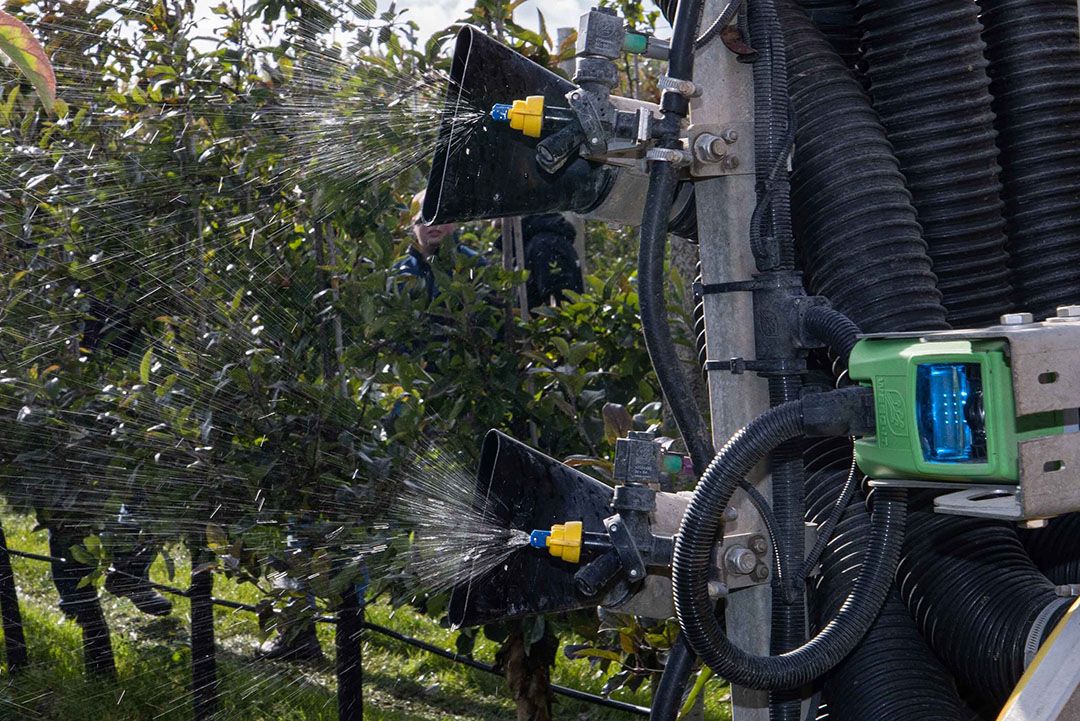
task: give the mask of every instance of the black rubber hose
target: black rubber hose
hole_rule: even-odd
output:
[[[885,133],[862,88],[827,41],[792,0],[780,2],[781,23],[787,45],[791,99],[797,122],[796,143],[792,180],[792,203],[807,281],[812,292],[827,296],[836,308],[850,317],[866,332],[943,329],[948,327],[911,198]]]
[[[1021,532],[1021,538],[1034,563],[1054,584],[1063,585],[1080,584],[1080,513],[1071,513],[1051,520],[1046,528],[1032,531]]]
[[[651,703],[650,721],[676,721],[697,656],[680,633],[669,652],[660,681]]]
[[[670,163],[654,162],[650,172],[649,192],[646,199],[640,234],[640,244],[638,270],[640,316],[647,349],[661,388],[690,455],[697,475],[703,472],[711,456],[712,445],[707,425],[699,412],[681,361],[674,352],[675,347],[668,319],[664,291],[664,265],[666,245],[666,218],[674,193],[676,182],[675,170]]]
[[[739,481],[766,455],[781,444],[800,436],[803,432],[802,401],[795,401],[772,408],[738,432],[721,450],[702,477],[682,521],[673,556],[673,585],[677,618],[688,643],[717,674],[733,683],[751,688],[775,690],[796,688],[824,674],[852,651],[869,628],[888,594],[902,541],[906,507],[904,491],[892,489],[881,491],[875,500],[863,571],[836,616],[803,646],[781,655],[764,657],[750,655],[732,645],[714,617],[707,587],[713,552],[724,511]]]
[[[664,265],[667,235],[667,221],[677,185],[676,170],[670,162],[653,162],[650,171],[649,183],[640,231],[638,270],[640,316],[647,349],[663,393],[691,457],[696,474],[702,474],[712,455],[712,444],[707,425],[699,412],[680,360],[675,353],[667,312],[664,290]],[[678,6],[674,23],[668,74],[675,79],[690,80],[693,72],[693,44],[701,9],[701,0],[683,0]],[[669,90],[664,92],[661,102],[663,110],[661,145],[676,145],[680,122],[688,108],[685,98]]]
[[[924,638],[952,671],[971,702],[984,712],[996,714],[1024,672],[1029,632],[1043,613],[1034,643],[1041,643],[1067,609],[1052,583],[1037,570],[1010,524],[979,519],[942,516],[927,510],[913,509],[909,515],[908,538],[897,574],[898,587]]]
[[[862,34],[863,57],[873,103],[885,128],[911,193],[951,326],[976,327],[993,323],[1012,306],[996,135],[977,5],[969,0],[857,0],[856,9]]]
[[[663,269],[669,216],[677,185],[675,171],[670,163],[653,162],[641,227],[638,270],[640,315],[647,348],[661,387],[691,458],[696,474],[701,474],[713,453],[708,428],[700,414],[679,360],[675,353],[664,298]],[[677,79],[692,80],[694,40],[697,32],[702,2],[698,0],[668,0],[664,9],[673,29],[668,75]],[[654,721],[672,721],[676,719],[694,662],[694,655],[680,634],[673,647],[652,704],[650,718]],[[662,98],[661,145],[672,146],[676,144],[681,119],[689,111],[686,99],[666,90]]]
[[[1056,305],[1080,302],[1080,142],[1080,43],[1076,2],[1072,0],[979,0],[998,130],[1011,255],[1020,306],[1040,319],[1054,314]]]

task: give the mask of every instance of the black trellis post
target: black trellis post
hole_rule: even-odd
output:
[[[6,659],[9,673],[15,673],[28,664],[28,657],[15,580],[3,528],[0,525],[0,615],[4,636]]]
[[[355,585],[351,584],[342,596],[342,601],[337,611],[337,620],[335,636],[337,689],[339,716],[339,721],[363,721],[363,676],[361,635],[363,630],[364,616],[363,603]]]
[[[218,698],[213,618],[213,571],[207,562],[209,554],[203,552],[193,559],[193,572],[189,594],[191,606],[192,693],[195,721],[207,721],[212,718],[217,710]]]

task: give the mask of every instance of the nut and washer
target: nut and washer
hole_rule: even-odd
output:
[[[1009,313],[1005,314],[1000,317],[1000,324],[1008,326],[1030,324],[1034,322],[1033,314],[1026,312],[1020,312],[1016,313]]]
[[[757,565],[757,557],[755,553],[746,547],[737,546],[731,548],[726,552],[725,557],[726,564],[729,571],[734,574],[747,575],[753,573]]]
[[[693,147],[695,157],[699,162],[706,163],[716,163],[721,161],[726,157],[728,150],[728,144],[721,137],[708,133],[703,133],[695,139]]]
[[[750,549],[755,553],[759,555],[765,554],[769,547],[764,537],[760,535],[755,535],[750,539],[749,544]]]
[[[770,573],[769,568],[763,564],[759,564],[755,569],[753,573],[753,578],[758,581],[764,581],[769,577]]]

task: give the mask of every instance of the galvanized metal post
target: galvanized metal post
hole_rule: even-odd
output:
[[[728,153],[738,159],[737,169],[724,176],[695,183],[703,283],[714,284],[748,280],[755,274],[755,263],[748,243],[750,219],[756,201],[753,155],[753,94],[751,66],[737,62],[737,58],[718,37],[697,52],[695,63],[695,83],[701,87],[702,95],[691,103],[691,125],[708,125],[720,132],[738,136]],[[767,381],[755,375],[713,371],[708,379],[714,446],[721,447],[733,433],[769,407]],[[709,359],[755,358],[753,303],[750,291],[708,295],[704,298],[708,354]],[[770,588],[767,584],[734,591],[728,597],[726,614],[728,634],[739,647],[751,653],[769,654],[770,646],[768,627],[771,607]],[[736,687],[732,689],[733,717],[736,721],[768,721],[768,693]],[[701,27],[707,27],[727,4],[727,0],[706,0]],[[771,500],[769,477],[759,468],[751,479],[765,496]],[[733,504],[739,514],[756,513],[740,492]]]

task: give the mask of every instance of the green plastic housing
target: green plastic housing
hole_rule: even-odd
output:
[[[1003,340],[926,341],[910,338],[868,338],[859,341],[850,355],[849,370],[851,379],[873,387],[876,410],[876,434],[855,441],[855,454],[858,467],[871,478],[894,479],[954,480],[960,482],[1015,483],[1019,481],[1018,447],[1020,442],[1029,438],[1064,432],[1061,413],[1048,413],[1016,418],[1011,368],[1008,363],[1008,344]],[[986,462],[939,462],[927,460],[921,447],[916,404],[916,378],[919,365],[939,363],[979,364],[985,414]]]

